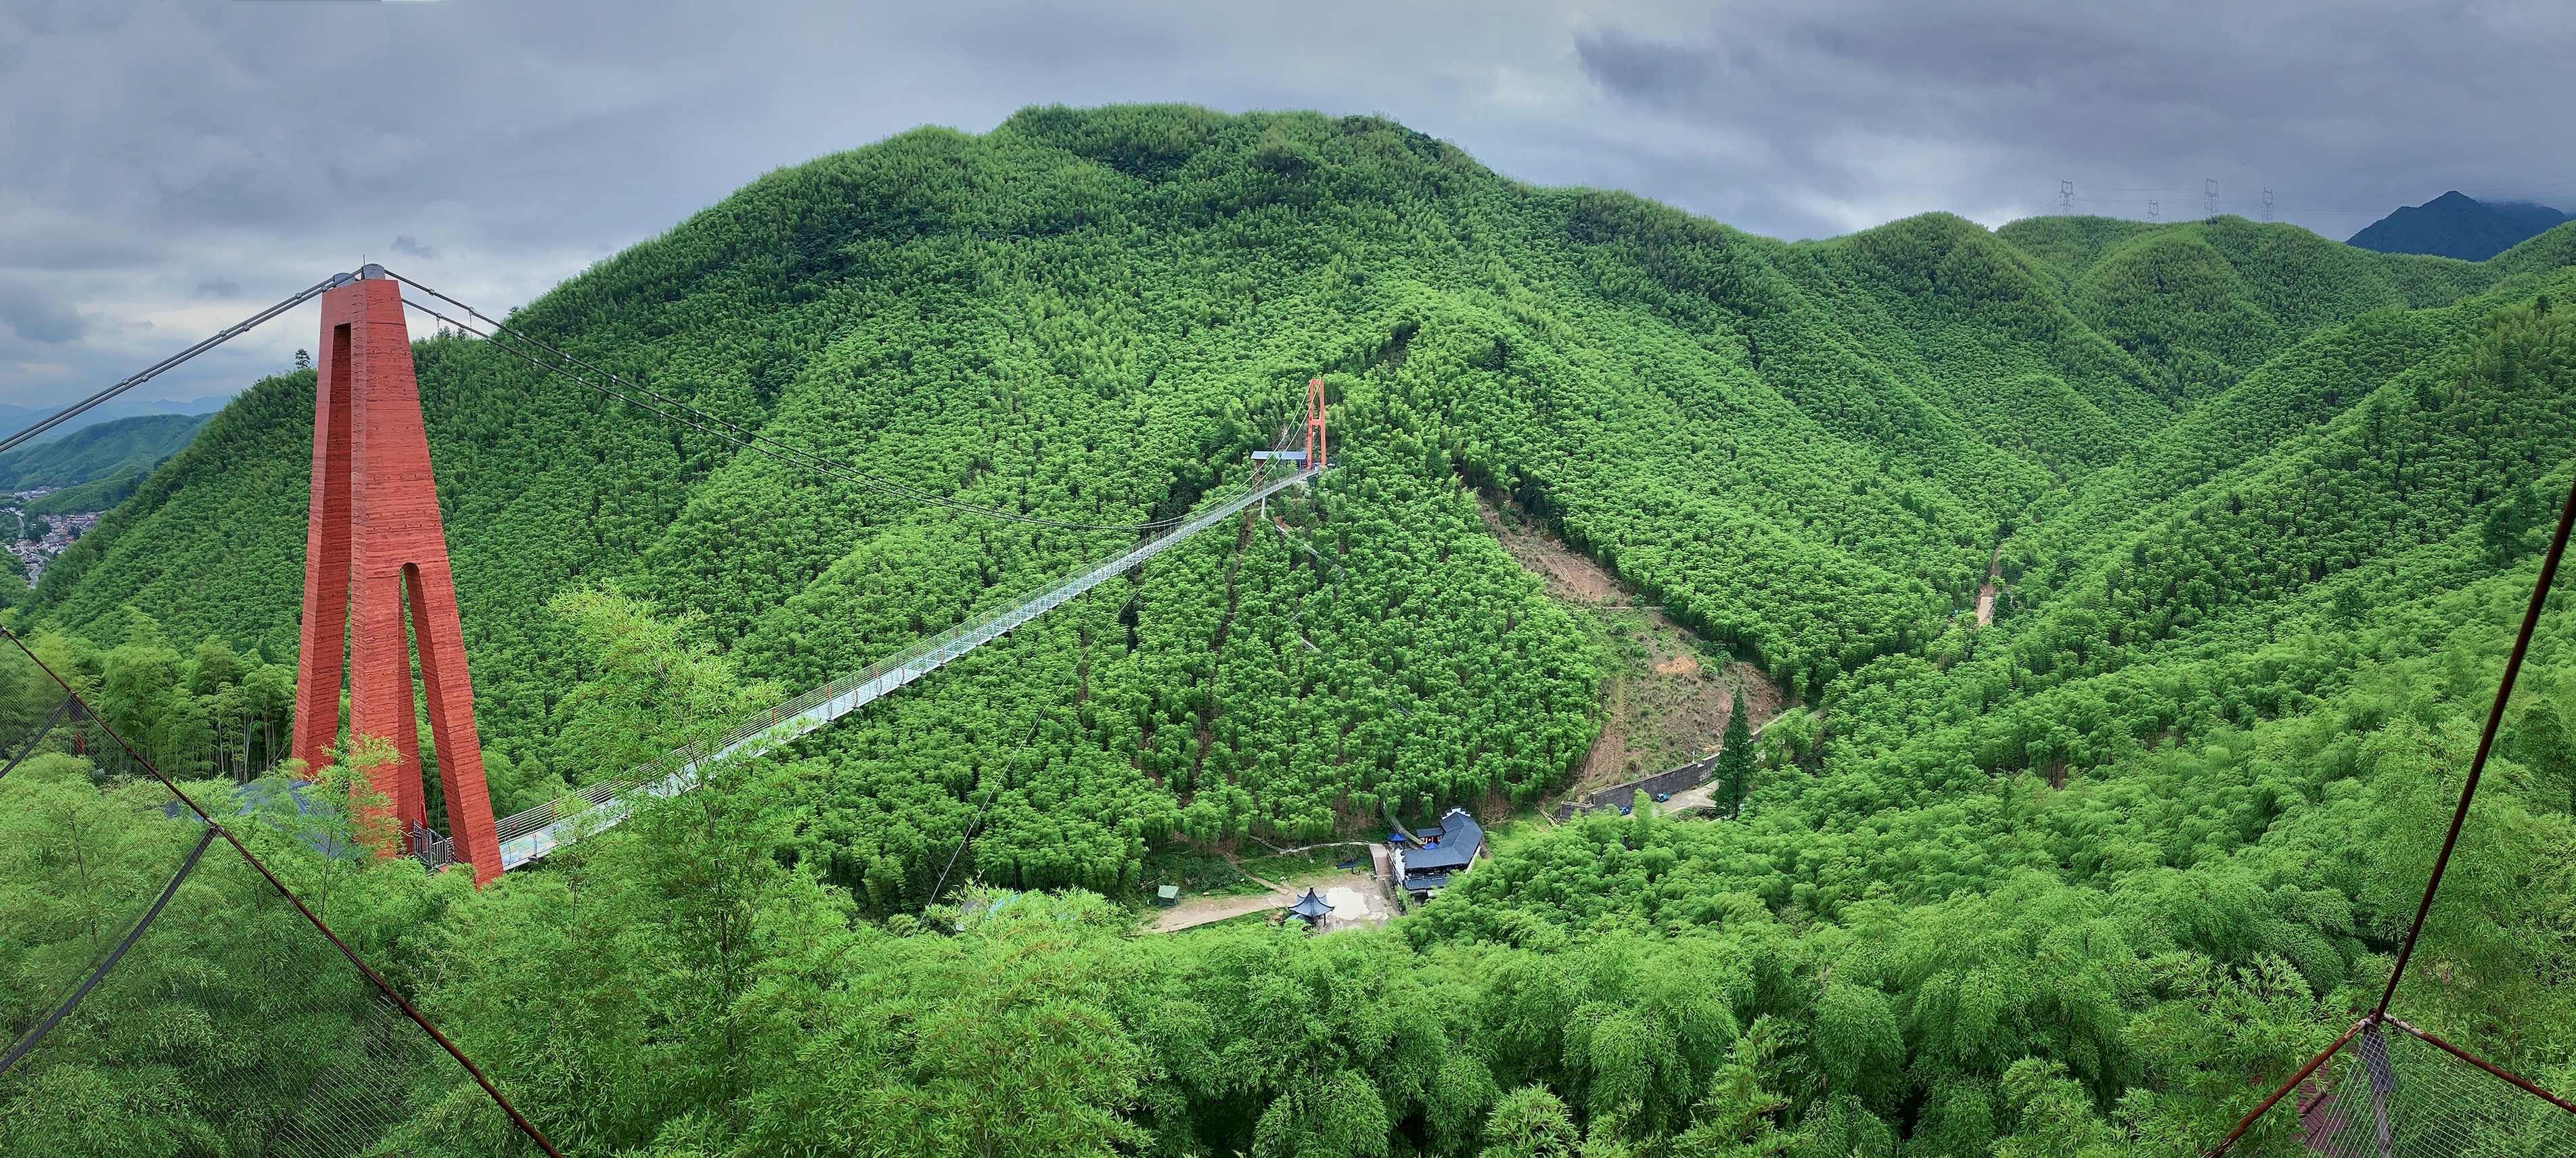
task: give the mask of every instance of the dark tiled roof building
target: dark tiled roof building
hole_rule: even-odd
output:
[[[1480,826],[1463,808],[1453,808],[1442,816],[1440,828],[1422,830],[1416,833],[1425,843],[1418,848],[1400,844],[1393,851],[1403,886],[1407,892],[1420,895],[1447,885],[1452,876],[1466,871],[1481,849],[1483,838]]]

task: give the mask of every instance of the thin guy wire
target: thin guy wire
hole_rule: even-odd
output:
[[[985,798],[948,861],[925,903],[935,904],[949,874],[986,813],[1000,793],[1001,787],[997,785]],[[1046,709],[1042,707],[1033,720],[1029,731],[1012,753],[1014,759],[1024,752],[1046,715]]]

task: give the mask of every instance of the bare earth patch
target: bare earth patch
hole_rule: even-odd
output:
[[[1516,507],[1499,508],[1479,496],[1480,513],[1488,527],[1523,567],[1545,578],[1549,595],[1571,603],[1621,603],[1634,602],[1620,583],[1595,561],[1573,550],[1544,526],[1522,516]]]
[[[1321,931],[1382,925],[1394,916],[1393,904],[1383,884],[1365,873],[1336,872],[1292,878],[1283,883],[1253,877],[1269,889],[1262,894],[1187,897],[1171,908],[1155,911],[1147,928],[1152,932],[1172,932],[1253,914],[1285,909],[1309,888],[1317,889],[1334,910]]]
[[[1999,570],[2001,544],[1999,540],[1991,557],[1985,581],[1979,589],[1975,613],[1976,623],[1979,628],[1991,627],[1997,592],[1997,581],[2000,576]]]
[[[1549,529],[1507,502],[1498,505],[1480,496],[1480,512],[1489,530],[1524,568],[1544,578],[1549,594],[1599,625],[1609,645],[1612,673],[1603,686],[1604,727],[1564,794],[1570,795],[1676,767],[1714,752],[1722,739],[1735,693],[1740,689],[1753,722],[1767,721],[1783,706],[1779,690],[1753,665],[1735,660],[1719,664],[1693,634],[1644,601],[1597,562],[1570,548]]]

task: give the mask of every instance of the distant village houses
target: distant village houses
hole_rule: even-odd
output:
[[[19,561],[26,573],[26,582],[31,587],[37,583],[50,560],[95,528],[102,514],[97,511],[46,515],[29,515],[21,507],[6,513],[14,516],[16,537],[8,549]],[[20,503],[51,493],[58,488],[48,486],[14,493]],[[0,529],[10,525],[0,522]]]

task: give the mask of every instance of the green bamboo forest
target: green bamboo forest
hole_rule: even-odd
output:
[[[1240,486],[1325,380],[1336,467],[815,735],[483,889],[408,860],[328,855],[361,825],[254,795],[292,710],[314,393],[310,370],[258,381],[12,601],[6,621],[159,766],[246,815],[245,838],[569,1155],[1071,1155],[1287,1158],[2066,1158],[2197,1154],[2375,1001],[2428,876],[2576,460],[2576,224],[2480,262],[2367,252],[2282,223],[1919,216],[1828,241],[1775,242],[1619,192],[1530,187],[1387,119],[1143,106],[1026,109],[982,136],[929,127],[773,173],[526,305],[511,324],[728,419],[930,493],[1074,524],[1142,524]],[[1132,534],[995,522],[799,471],[415,322],[414,349],[497,813],[550,801],[1134,545]],[[163,917],[171,950],[108,983],[0,1088],[0,1153],[176,1156],[262,1153],[240,1124],[272,1060],[310,1047],[253,878],[196,877]],[[2399,1003],[2411,1020],[2557,1092],[2576,1087],[2576,621],[2553,595]],[[1510,508],[1782,696],[1784,726],[1743,735],[1724,772],[1742,807],[1545,818],[1599,737],[1619,645],[1504,548],[1485,513]],[[0,785],[0,1014],[32,1024],[194,842],[113,759],[49,740]],[[1152,934],[1153,887],[1218,865],[1429,822],[1456,806],[1495,832],[1491,859],[1384,927],[1322,933],[1249,919]],[[417,1103],[376,1154],[532,1153],[471,1085]],[[0,660],[0,725],[24,736],[60,701],[31,664]],[[2309,1154],[2276,1114],[2235,1153]]]

